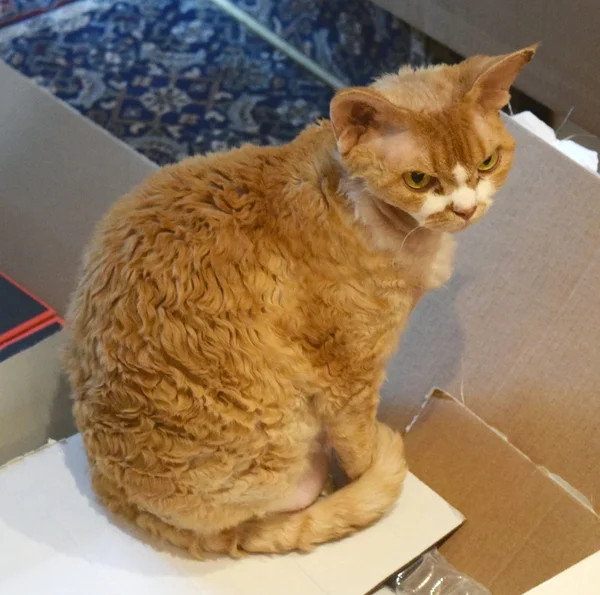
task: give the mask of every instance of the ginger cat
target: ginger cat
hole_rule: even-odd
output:
[[[320,543],[343,537],[378,520],[398,498],[407,469],[400,435],[375,420],[386,363],[417,300],[426,291],[444,284],[451,275],[454,233],[483,217],[512,166],[514,144],[497,113],[509,100],[509,86],[536,50],[532,47],[499,57],[476,56],[459,64],[386,75],[370,87],[343,89],[331,102],[331,119],[308,127],[297,139],[284,147],[246,147],[226,153],[194,157],[163,169],[117,203],[101,221],[86,252],[82,274],[67,316],[72,336],[64,357],[74,392],[76,420],[87,450],[94,487],[102,503],[149,531],[201,557],[202,553],[280,552],[309,549]],[[330,446],[335,451],[351,482],[339,491],[318,500],[326,479]]]

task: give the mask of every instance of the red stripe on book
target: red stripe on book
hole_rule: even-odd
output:
[[[53,314],[57,317],[60,324],[64,326],[64,322],[52,308],[42,300],[33,294],[18,283],[13,279],[1,271],[0,272],[0,277],[3,277],[7,281],[12,284],[28,296],[33,299],[46,308]]]
[[[4,343],[0,344],[0,349],[3,349],[28,337],[39,331],[40,331],[54,324],[58,323],[62,325],[60,318],[57,316],[52,316],[48,321],[43,322],[21,334],[8,341]]]
[[[54,312],[48,310],[14,327],[0,335],[0,346],[3,346],[7,342],[19,337],[23,333],[27,332],[30,328],[34,328],[50,319],[54,319],[56,316]]]

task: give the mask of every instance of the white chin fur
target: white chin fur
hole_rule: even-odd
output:
[[[424,224],[428,217],[436,213],[443,212],[447,207],[449,203],[449,196],[440,195],[430,192],[425,195],[425,199],[419,212],[411,215],[416,219],[419,224]]]
[[[488,179],[483,179],[485,180],[480,181],[477,187],[477,201],[487,206],[491,204],[493,196],[496,190],[496,189],[492,181]]]

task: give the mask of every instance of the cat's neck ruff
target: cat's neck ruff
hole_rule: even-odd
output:
[[[340,171],[339,192],[352,206],[356,220],[366,228],[372,240],[374,248],[399,254],[408,252],[422,255],[427,252],[433,252],[437,250],[441,237],[445,233],[424,228],[409,214],[386,202],[369,189],[363,180],[349,175],[344,166],[338,152],[334,151],[332,156]]]

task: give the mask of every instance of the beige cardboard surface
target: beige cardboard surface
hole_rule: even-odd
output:
[[[513,0],[373,0],[429,36],[463,56],[485,53],[505,53],[541,40],[543,44],[535,59],[520,76],[516,86],[545,105],[565,115],[573,107],[572,119],[588,130],[600,135],[600,112],[597,108],[597,98],[600,92],[600,83],[597,74],[597,60],[592,57],[600,56],[600,13],[596,0],[553,0],[551,4],[546,0],[530,0],[526,3]]]
[[[60,313],[64,313],[68,295],[72,291],[82,251],[95,224],[111,203],[152,172],[156,166],[12,69],[0,62],[0,178],[2,185],[0,192],[0,268],[41,298]]]
[[[159,552],[143,541],[143,536],[131,534],[128,528],[116,526],[93,498],[81,439],[77,435],[62,443],[55,444],[0,469],[0,594],[5,595],[106,595],[110,593],[129,595],[180,595],[205,593],[212,595],[319,595],[362,595],[438,541],[461,524],[462,516],[413,475],[409,475],[397,505],[384,520],[346,540],[324,545],[307,555],[293,554],[285,556],[252,556],[236,561],[226,558],[198,562],[168,551]]]
[[[49,438],[60,439],[75,432],[71,411],[70,391],[62,372],[59,353],[63,340],[62,330],[30,348],[9,358],[0,364],[0,465],[13,458],[44,445]]]
[[[600,552],[589,557],[555,577],[526,593],[526,595],[563,595],[567,594],[586,595],[597,595],[600,590]]]
[[[600,192],[600,179],[569,160],[513,123],[508,124],[518,144],[515,166],[487,217],[457,238],[459,244],[455,274],[446,287],[426,296],[413,314],[399,350],[388,369],[388,382],[383,391],[382,416],[396,427],[404,427],[419,410],[420,397],[436,385],[463,400],[470,409],[499,430],[537,462],[571,483],[591,501],[600,502],[600,475],[597,464],[600,459],[600,445],[596,429],[600,413],[600,402],[595,387],[600,385],[600,368],[597,364],[594,345],[600,333]]]
[[[441,551],[454,566],[487,586],[494,595],[519,595],[600,549],[600,522],[598,517],[553,481],[527,458],[458,402],[439,393],[428,401],[416,422],[405,437],[409,467],[452,505],[461,509],[467,519],[463,527],[443,544]]]
[[[536,345],[523,354],[505,384],[485,407],[487,421],[500,428],[506,428],[512,442],[539,464],[543,465],[578,489],[587,501],[598,506],[600,502],[600,371],[598,364],[600,331],[600,259],[595,257],[572,289],[572,293]]]

